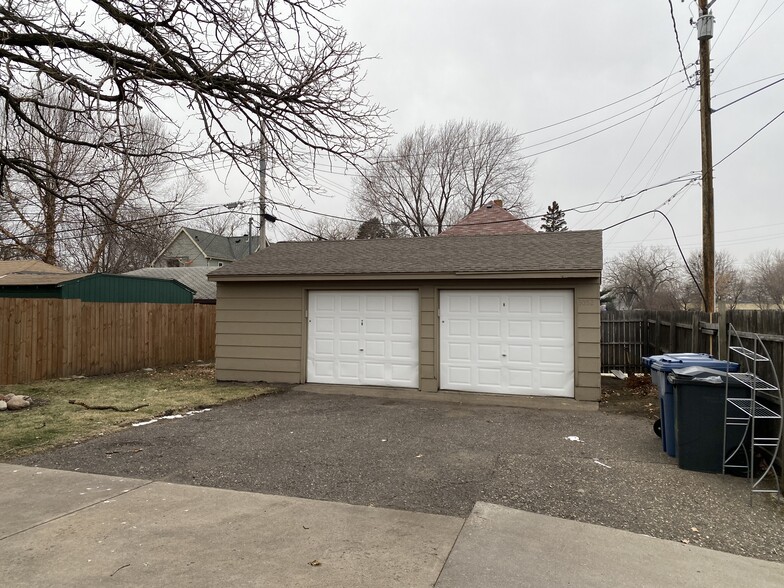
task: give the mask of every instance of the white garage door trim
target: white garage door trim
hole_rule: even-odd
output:
[[[419,388],[419,308],[417,291],[310,291],[308,305],[307,382],[320,383],[404,387]]]
[[[574,317],[573,294],[572,290],[489,290],[485,291],[441,291],[440,296],[439,322],[440,326],[440,385],[441,389],[493,393],[546,396],[574,397]]]

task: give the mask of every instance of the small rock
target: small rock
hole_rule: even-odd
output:
[[[19,396],[11,396],[13,397],[6,401],[8,411],[9,410],[18,410],[29,407],[31,403],[29,397]]]
[[[154,368],[151,368],[147,367],[149,368],[144,368],[140,371],[147,372],[153,372],[154,370]]]
[[[7,410],[7,405],[6,401],[2,400],[0,400],[0,411],[4,411]]]

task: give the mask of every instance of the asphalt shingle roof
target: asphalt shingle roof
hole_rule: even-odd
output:
[[[37,260],[12,260],[8,261],[0,261],[0,277],[9,274],[24,272],[27,273],[43,273],[48,274],[57,273],[61,274],[68,273],[68,271],[56,266]]]
[[[246,258],[209,273],[211,279],[235,276],[308,276],[353,275],[364,276],[379,275],[487,273],[558,272],[575,271],[600,273],[602,265],[602,235],[600,231],[570,231],[564,232],[442,238],[438,237],[277,243]]]
[[[196,229],[186,227],[184,230],[191,236],[208,258],[212,258],[231,261],[244,258],[248,256],[248,247],[247,236],[230,236],[228,237]],[[251,238],[251,247],[254,252],[258,245],[258,236]]]
[[[502,235],[526,233],[530,234],[537,232],[524,222],[502,207],[501,201],[492,201],[479,208],[464,218],[460,222],[445,230],[438,235],[442,237],[488,235]]]
[[[144,268],[127,272],[123,275],[172,280],[177,281],[194,291],[194,300],[216,300],[216,284],[207,280],[207,273],[215,268],[209,267],[174,267],[172,268]]]

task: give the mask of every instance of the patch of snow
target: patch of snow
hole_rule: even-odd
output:
[[[612,469],[612,467],[599,461],[598,459],[594,458],[593,462],[596,464],[608,469]]]
[[[206,408],[198,410],[192,410],[185,413],[179,414],[169,415],[163,416],[146,421],[131,423],[135,427],[147,425],[157,422],[159,420],[168,420],[181,419],[185,417],[210,411],[213,410],[210,408]]]
[[[578,437],[580,436],[571,435],[564,437],[565,440],[577,442],[582,443],[584,442]]]

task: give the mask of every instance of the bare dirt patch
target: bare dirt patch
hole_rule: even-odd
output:
[[[602,376],[600,410],[607,413],[639,416],[647,418],[653,422],[660,417],[660,411],[657,387],[652,383],[649,375],[635,375],[625,380],[621,380],[612,376]]]

